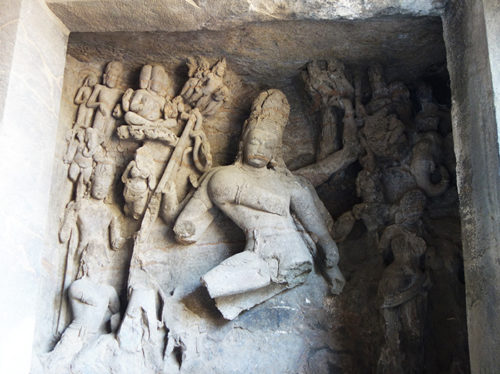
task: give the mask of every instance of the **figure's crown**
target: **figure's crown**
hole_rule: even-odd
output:
[[[254,122],[254,126],[259,126],[260,123],[264,123],[268,126],[270,123],[274,123],[282,132],[286,125],[289,117],[290,107],[287,99],[284,93],[277,89],[270,89],[260,93],[253,103],[251,110],[250,122]],[[269,119],[265,121],[261,120]]]

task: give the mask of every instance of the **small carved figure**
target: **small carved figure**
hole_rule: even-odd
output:
[[[196,58],[189,57],[187,63],[189,69],[188,74],[189,78],[184,85],[179,95],[188,100],[196,91],[196,95],[201,90],[201,86],[203,81],[207,74],[210,70],[210,65],[208,61],[200,56]]]
[[[402,121],[408,128],[411,124],[413,112],[412,108],[412,104],[410,98],[410,92],[406,85],[403,82],[397,81],[389,84],[388,89],[390,93],[391,97],[391,111],[397,114],[398,119]]]
[[[93,88],[97,83],[97,78],[94,74],[90,74],[85,78],[83,86],[79,88],[75,97],[74,102],[75,104],[79,105],[77,113],[76,121],[74,125],[75,128],[87,128],[92,125],[92,121],[94,110],[93,108],[90,108],[86,105],[92,93]]]
[[[435,103],[433,97],[432,88],[428,85],[422,82],[418,85],[416,94],[420,109],[415,117],[415,123],[417,132],[433,131],[437,131],[439,124],[440,120],[439,105]]]
[[[361,198],[363,202],[355,205],[352,210],[353,214],[356,219],[362,219],[368,231],[375,231],[382,227],[390,221],[391,217],[391,206],[387,204],[383,193],[382,176],[380,171],[376,170],[372,172],[367,169],[363,169],[359,173],[356,179],[356,185],[357,195]]]
[[[74,102],[79,105],[75,122],[72,130],[68,131],[66,139],[68,143],[67,149],[63,159],[64,163],[69,164],[68,176],[71,181],[75,183],[79,182],[78,192],[82,195],[87,189],[81,189],[82,185],[89,186],[93,165],[93,156],[97,150],[97,146],[95,137],[91,130],[88,131],[92,123],[94,109],[88,108],[86,104],[91,95],[93,87],[97,84],[97,79],[94,74],[90,74],[85,78],[83,86],[79,88],[75,97]]]
[[[78,199],[87,194],[89,189],[93,168],[97,158],[102,154],[103,150],[100,144],[101,138],[99,133],[94,129],[90,127],[85,129],[81,128],[77,130],[75,137],[72,141],[75,147],[68,147],[68,150],[64,158],[64,162],[70,164],[68,171],[68,176],[70,180],[76,184],[76,195]]]
[[[428,278],[422,267],[422,261],[427,247],[425,242],[418,234],[420,219],[424,209],[426,201],[425,195],[417,189],[408,192],[401,200],[397,209],[395,224],[385,229],[379,243],[379,249],[384,253],[391,252],[394,260],[385,270],[379,285],[379,294],[383,300],[381,308],[385,324],[385,344],[382,348],[378,364],[377,372],[390,374],[405,373],[422,373],[423,347],[423,336],[427,303],[426,299],[429,282]]]
[[[245,122],[237,160],[233,165],[212,169],[179,216],[174,227],[176,238],[183,243],[195,243],[213,219],[218,209],[234,221],[245,232],[247,243],[244,251],[227,259],[202,277],[202,282],[226,319],[232,319],[242,312],[286,289],[294,287],[304,282],[312,267],[312,256],[294,221],[295,215],[303,227],[313,236],[325,255],[327,271],[331,278],[333,292],[340,293],[344,280],[337,267],[338,259],[338,250],[328,230],[333,221],[318,197],[313,187],[303,179],[294,176],[285,167],[281,153],[282,134],[288,119],[289,106],[285,96],[281,91],[273,89],[261,93],[253,103],[250,118]]]
[[[125,186],[123,194],[126,203],[124,208],[125,214],[132,217],[137,220],[143,215],[148,199],[150,192],[153,191],[156,186],[156,178],[151,167],[147,164],[152,160],[136,155],[136,158],[129,163],[122,175],[122,181]]]
[[[191,77],[186,83],[181,91],[181,96],[194,108],[198,108],[204,116],[210,116],[215,114],[222,105],[226,99],[228,94],[228,89],[224,83],[224,77],[226,69],[226,59],[221,59],[210,69],[209,65],[205,59],[199,57],[198,62],[198,66],[195,71],[193,59],[189,61]]]
[[[123,96],[122,101],[122,105],[123,109],[126,113],[124,118],[127,124],[134,126],[147,126],[154,127],[159,126],[172,127],[177,124],[176,120],[167,117],[163,121],[164,109],[167,102],[165,96],[167,88],[168,90],[169,80],[168,75],[162,66],[158,65],[144,65],[141,71],[140,78],[140,89],[135,91],[132,89],[128,89]]]
[[[303,76],[306,88],[313,101],[313,107],[320,106],[321,116],[321,134],[319,140],[317,156],[318,161],[341,148],[342,144],[338,135],[338,126],[340,122],[339,112],[343,110],[348,106],[347,111],[352,107],[352,100],[354,96],[354,90],[346,75],[344,63],[333,59],[328,61],[322,66],[319,61],[313,61],[308,64]]]
[[[318,150],[316,154],[316,162],[294,171],[294,174],[304,177],[311,182],[314,186],[318,186],[328,180],[332,174],[344,169],[357,160],[360,152],[360,147],[358,137],[358,122],[362,122],[364,113],[359,96],[360,87],[356,87],[356,92],[347,77],[345,66],[340,61],[330,60],[323,65],[314,61],[308,64],[303,76],[307,90],[313,101],[314,110],[319,106],[321,113],[321,134],[319,138]],[[342,134],[338,128],[343,128]],[[353,102],[357,103],[355,109]],[[355,91],[358,96],[354,97]]]
[[[368,69],[368,76],[370,84],[372,96],[370,102],[366,106],[367,113],[371,115],[375,114],[386,107],[391,104],[391,98],[389,94],[389,89],[385,81],[383,73],[383,69],[381,65],[377,64],[372,64]]]
[[[402,160],[409,150],[409,142],[405,130],[404,124],[399,120],[395,114],[388,114],[385,109],[379,111],[375,114],[366,117],[364,127],[360,130],[361,139],[361,143],[364,147],[367,154],[371,154],[378,158],[378,162],[386,160],[391,161],[395,160],[398,161]]]
[[[416,143],[412,149],[412,156],[410,166],[411,172],[415,179],[418,186],[430,197],[435,197],[443,194],[448,188],[450,184],[450,174],[444,165],[443,154],[444,149],[443,142],[443,138],[437,132],[431,131],[420,134]]]
[[[111,136],[115,128],[115,120],[113,116],[113,110],[124,92],[119,88],[117,88],[123,69],[122,63],[115,61],[107,63],[103,77],[103,84],[96,84],[90,97],[87,102],[87,107],[89,108],[96,109],[93,124],[93,128],[100,134],[101,144],[106,142]]]

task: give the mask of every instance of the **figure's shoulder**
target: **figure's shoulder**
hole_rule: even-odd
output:
[[[238,168],[233,165],[223,166],[215,170],[207,179],[207,190],[210,196],[216,200],[223,199],[235,189],[241,181],[242,177],[241,172]]]
[[[209,183],[213,185],[214,184],[231,184],[238,180],[238,177],[241,178],[241,170],[234,165],[230,165],[226,166],[222,166],[214,170],[211,176],[209,176]]]
[[[305,177],[294,175],[293,173],[289,172],[282,176],[282,180],[286,181],[288,187],[293,191],[300,192],[306,190],[304,191],[309,191],[314,188],[310,182]]]

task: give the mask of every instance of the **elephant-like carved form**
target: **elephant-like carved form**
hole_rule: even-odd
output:
[[[414,177],[418,187],[424,191],[430,197],[435,197],[441,195],[448,189],[450,182],[450,174],[442,162],[443,155],[442,154],[443,145],[442,137],[437,133],[433,131],[428,131],[423,134],[413,147],[410,165],[411,172]]]

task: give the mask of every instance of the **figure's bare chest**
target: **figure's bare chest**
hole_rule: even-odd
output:
[[[279,174],[273,171],[267,170],[263,171],[260,173],[251,173],[244,170],[238,170],[233,181],[237,188],[243,191],[257,195],[265,195],[269,197],[275,196],[281,200],[290,200],[290,193],[287,184]]]
[[[89,203],[81,205],[78,215],[78,224],[80,229],[83,233],[92,234],[100,231],[107,228],[109,224],[111,218],[109,213],[104,204],[96,204],[90,201]]]
[[[110,88],[105,86],[101,86],[101,89],[100,89],[98,98],[98,102],[110,104],[111,105],[117,102],[120,98],[123,92],[121,90],[114,88]]]

